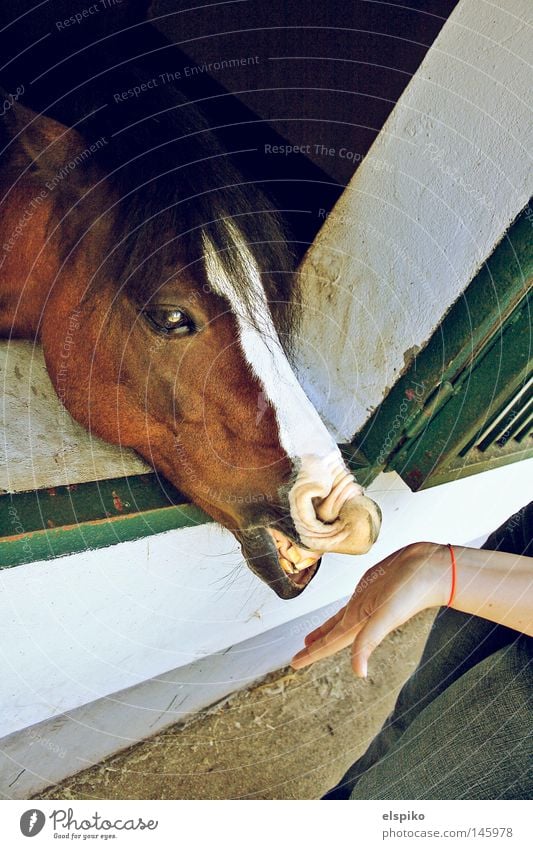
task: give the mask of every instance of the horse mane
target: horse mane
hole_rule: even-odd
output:
[[[257,185],[243,177],[197,107],[169,82],[147,87],[151,79],[148,69],[131,66],[110,71],[81,88],[69,105],[68,126],[74,126],[86,144],[85,155],[66,162],[59,171],[69,171],[64,182],[81,183],[85,176],[99,174],[109,188],[113,205],[110,228],[111,244],[102,247],[105,258],[101,271],[132,297],[146,300],[168,276],[169,270],[186,264],[202,285],[205,281],[205,245],[210,244],[241,302],[251,306],[255,293],[249,278],[249,269],[237,242],[241,238],[252,255],[259,270],[277,329],[287,340],[297,321],[297,308],[291,301],[294,262],[280,216]],[[74,205],[62,190],[53,193],[57,214],[65,215],[60,241],[63,257],[83,248],[83,242],[76,247],[80,236],[101,213],[90,190],[85,201]]]

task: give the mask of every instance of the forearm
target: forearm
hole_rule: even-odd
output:
[[[502,552],[453,546],[456,560],[456,588],[451,607],[460,611],[482,617],[533,636],[533,558]],[[442,585],[442,599],[449,591],[451,576],[451,557],[447,546],[440,546],[437,556]]]
[[[427,542],[417,542],[409,545],[390,555],[368,571],[369,578],[363,589],[357,587],[348,604],[305,638],[306,647],[293,658],[292,665],[298,669],[352,644],[352,665],[355,673],[365,678],[368,659],[376,646],[393,630],[425,608],[446,605],[450,602],[453,570],[449,546]],[[456,565],[456,584],[450,606],[457,610],[487,619],[533,636],[533,558],[494,551],[453,546]]]

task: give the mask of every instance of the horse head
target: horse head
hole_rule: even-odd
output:
[[[14,103],[8,113],[9,139],[2,176],[1,332],[40,340],[49,373],[61,401],[76,420],[104,440],[134,449],[185,494],[237,537],[249,567],[282,598],[296,597],[315,575],[323,552],[366,553],[380,529],[380,512],[347,470],[336,445],[297,380],[289,362],[290,338],[297,322],[291,260],[276,213],[256,185],[244,181],[196,111],[168,89],[163,105],[151,98],[149,111],[139,111],[138,98],[130,97],[123,112],[113,106],[94,108],[73,128]],[[97,131],[94,116],[101,112]]]

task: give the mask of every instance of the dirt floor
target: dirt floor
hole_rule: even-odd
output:
[[[427,610],[390,635],[374,653],[366,680],[359,680],[351,673],[349,649],[299,672],[287,669],[274,673],[252,689],[238,693],[198,715],[184,725],[176,725],[152,738],[98,764],[35,797],[45,799],[317,799],[336,783],[350,764],[361,755],[391,709],[400,686],[416,666],[435,612]]]

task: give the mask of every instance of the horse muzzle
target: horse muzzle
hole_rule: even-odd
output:
[[[343,463],[340,455],[333,453],[324,459],[308,455],[303,458],[296,479],[285,496],[290,509],[256,517],[256,524],[243,528],[235,534],[241,543],[243,553],[250,569],[283,599],[295,598],[305,589],[318,571],[322,556],[325,552],[359,555],[367,553],[376,541],[380,531],[382,518],[380,509],[375,502],[363,494],[363,490]]]
[[[345,501],[340,510],[336,520],[329,522],[320,520],[310,528],[306,524],[301,525],[296,520],[295,525],[301,541],[304,546],[321,553],[332,552],[346,554],[359,555],[367,553],[376,541],[380,532],[382,520],[382,515],[379,506],[367,496],[359,495]],[[320,506],[317,506],[317,515],[320,516]]]
[[[330,552],[353,554],[363,554],[369,551],[379,535],[382,520],[381,511],[376,503],[363,494],[363,490],[339,458],[334,455],[324,460],[314,457],[305,457],[295,482],[289,493],[290,512],[299,540],[304,547],[321,553]]]
[[[377,539],[381,524],[381,512],[377,504],[365,496],[358,496],[345,502],[337,519],[332,524],[323,523],[319,532],[310,537],[300,535],[298,544],[277,526],[258,527],[236,533],[249,568],[281,598],[290,599],[297,597],[309,584],[317,573],[324,553],[332,552],[356,555],[366,553]]]

